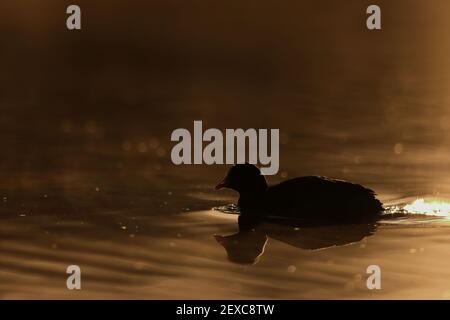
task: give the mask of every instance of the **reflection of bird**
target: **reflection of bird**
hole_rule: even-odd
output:
[[[267,217],[279,217],[295,219],[300,226],[348,224],[353,223],[366,223],[376,221],[383,210],[381,202],[376,199],[373,191],[360,185],[348,182],[324,177],[312,176],[291,179],[276,185],[269,187],[264,177],[256,166],[249,164],[239,164],[232,167],[223,181],[216,186],[216,190],[223,188],[229,188],[239,192],[240,196],[238,203],[241,213],[239,220],[239,225],[242,230],[253,228],[258,222]]]
[[[267,242],[267,237],[264,233],[253,231],[248,232],[242,232],[227,236],[215,235],[216,241],[224,247],[227,251],[228,259],[232,262],[244,264],[253,264],[258,262],[260,257],[264,253],[264,249]]]
[[[342,246],[360,241],[366,237],[371,235],[376,231],[377,225],[373,223],[371,224],[345,225],[325,226],[317,227],[295,228],[291,225],[270,224],[264,224],[252,231],[246,231],[227,236],[215,236],[217,242],[221,244],[227,252],[228,258],[231,262],[246,264],[254,264],[258,262],[263,254],[267,243],[268,237],[301,249],[314,250],[328,248],[334,246]]]

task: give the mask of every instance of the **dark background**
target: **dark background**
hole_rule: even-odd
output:
[[[99,175],[116,178],[118,187],[175,184],[168,181],[173,174],[181,187],[198,183],[213,184],[225,170],[221,167],[189,166],[174,167],[170,160],[170,133],[181,126],[192,130],[193,120],[203,120],[204,128],[279,128],[281,133],[280,173],[285,177],[304,174],[320,174],[354,180],[394,192],[406,191],[412,194],[444,191],[448,183],[449,101],[449,76],[448,3],[444,1],[376,1],[382,10],[382,31],[366,30],[366,8],[373,2],[363,1],[223,1],[76,1],[82,10],[82,31],[68,31],[65,26],[67,1],[21,1],[3,0],[0,6],[0,144],[3,150],[0,162],[3,189],[19,186],[25,188],[53,179],[62,184],[93,175],[79,183],[96,185]]]

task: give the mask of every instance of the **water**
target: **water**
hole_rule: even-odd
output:
[[[0,146],[0,298],[234,298],[286,298],[290,299],[333,298],[450,298],[450,234],[448,214],[432,214],[446,212],[447,205],[428,207],[426,201],[438,200],[446,204],[450,199],[450,114],[448,89],[450,42],[442,33],[448,26],[446,2],[381,1],[385,26],[382,33],[368,34],[361,26],[361,14],[365,11],[356,0],[345,4],[284,2],[266,1],[255,6],[237,1],[219,1],[214,11],[203,2],[169,1],[130,1],[126,8],[107,2],[103,7],[84,0],[79,3],[88,18],[83,32],[67,34],[59,12],[65,12],[64,5],[51,0],[27,4],[3,0],[0,9],[0,30],[2,38],[0,88]],[[280,128],[280,174],[269,178],[270,184],[301,175],[323,175],[360,183],[376,191],[381,201],[397,213],[408,204],[415,204],[407,216],[402,212],[371,228],[332,229],[305,229],[269,224],[247,238],[237,235],[237,216],[211,209],[237,202],[237,195],[230,190],[214,191],[213,187],[227,173],[224,166],[174,166],[170,160],[170,133],[177,128],[192,128],[194,120],[202,120],[206,128]],[[82,291],[66,290],[66,268],[73,263],[82,269]],[[382,269],[382,290],[368,291],[366,268],[374,263]]]

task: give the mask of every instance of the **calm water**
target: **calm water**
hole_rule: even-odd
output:
[[[444,0],[432,5],[417,1],[380,2],[386,9],[383,33],[369,34],[361,26],[364,10],[356,0],[345,6],[320,1],[316,4],[268,1],[255,8],[237,1],[219,1],[214,11],[201,1],[151,1],[147,5],[135,0],[125,7],[100,1],[105,6],[79,1],[87,20],[83,32],[68,34],[58,12],[65,12],[63,5],[51,0],[24,5],[13,1],[1,1],[0,12],[1,39],[0,112],[0,298],[304,298],[450,298],[450,219],[414,216],[384,220],[375,228],[296,229],[288,226],[264,225],[259,233],[246,237],[237,236],[236,216],[221,213],[210,209],[238,201],[235,192],[211,190],[228,169],[221,166],[173,166],[170,160],[170,133],[181,126],[192,130],[193,120],[202,120],[205,127],[228,128],[279,128],[281,133],[280,174],[268,178],[271,184],[296,176],[316,174],[354,181],[374,189],[385,204],[402,206],[419,198],[450,200],[450,116],[449,71],[450,41],[445,37],[448,27]],[[65,268],[73,263],[82,267],[82,291],[67,291]],[[382,268],[382,290],[374,292],[366,289],[366,268],[373,263]]]
[[[449,271],[450,219],[412,216],[383,221],[376,229],[357,226],[341,229],[297,229],[288,226],[266,225],[258,235],[248,237],[230,236],[237,232],[236,216],[213,211],[212,207],[236,201],[236,195],[230,191],[214,192],[211,186],[225,174],[222,167],[175,168],[161,160],[145,161],[144,170],[137,170],[134,166],[141,156],[137,150],[122,150],[120,146],[106,158],[96,154],[93,168],[80,167],[51,174],[45,170],[28,169],[16,174],[8,173],[3,176],[0,234],[0,293],[2,298],[306,298],[447,298],[450,294]],[[447,190],[429,188],[432,184],[441,185],[436,171],[422,171],[403,176],[390,170],[380,169],[385,159],[381,157],[368,164],[348,165],[347,175],[336,171],[334,176],[362,182],[375,189],[388,206],[413,202],[417,197],[448,199]],[[82,267],[82,291],[74,292],[65,289],[65,269],[70,263]],[[366,276],[365,269],[372,264],[380,265],[383,273],[382,290],[372,293],[365,286]],[[120,165],[112,166],[110,159],[117,156]],[[283,175],[293,176],[297,171],[283,171]],[[80,146],[64,146],[76,149]]]

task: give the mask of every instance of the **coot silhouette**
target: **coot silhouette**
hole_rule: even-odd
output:
[[[369,223],[378,220],[380,215],[384,210],[382,204],[375,196],[374,191],[355,183],[318,176],[310,176],[294,178],[269,187],[265,178],[257,167],[251,164],[246,163],[232,166],[227,175],[214,189],[228,188],[237,191],[240,195],[238,203],[241,212],[238,220],[240,229],[245,230],[251,229],[264,219],[294,219],[297,225],[304,226],[310,226]]]

